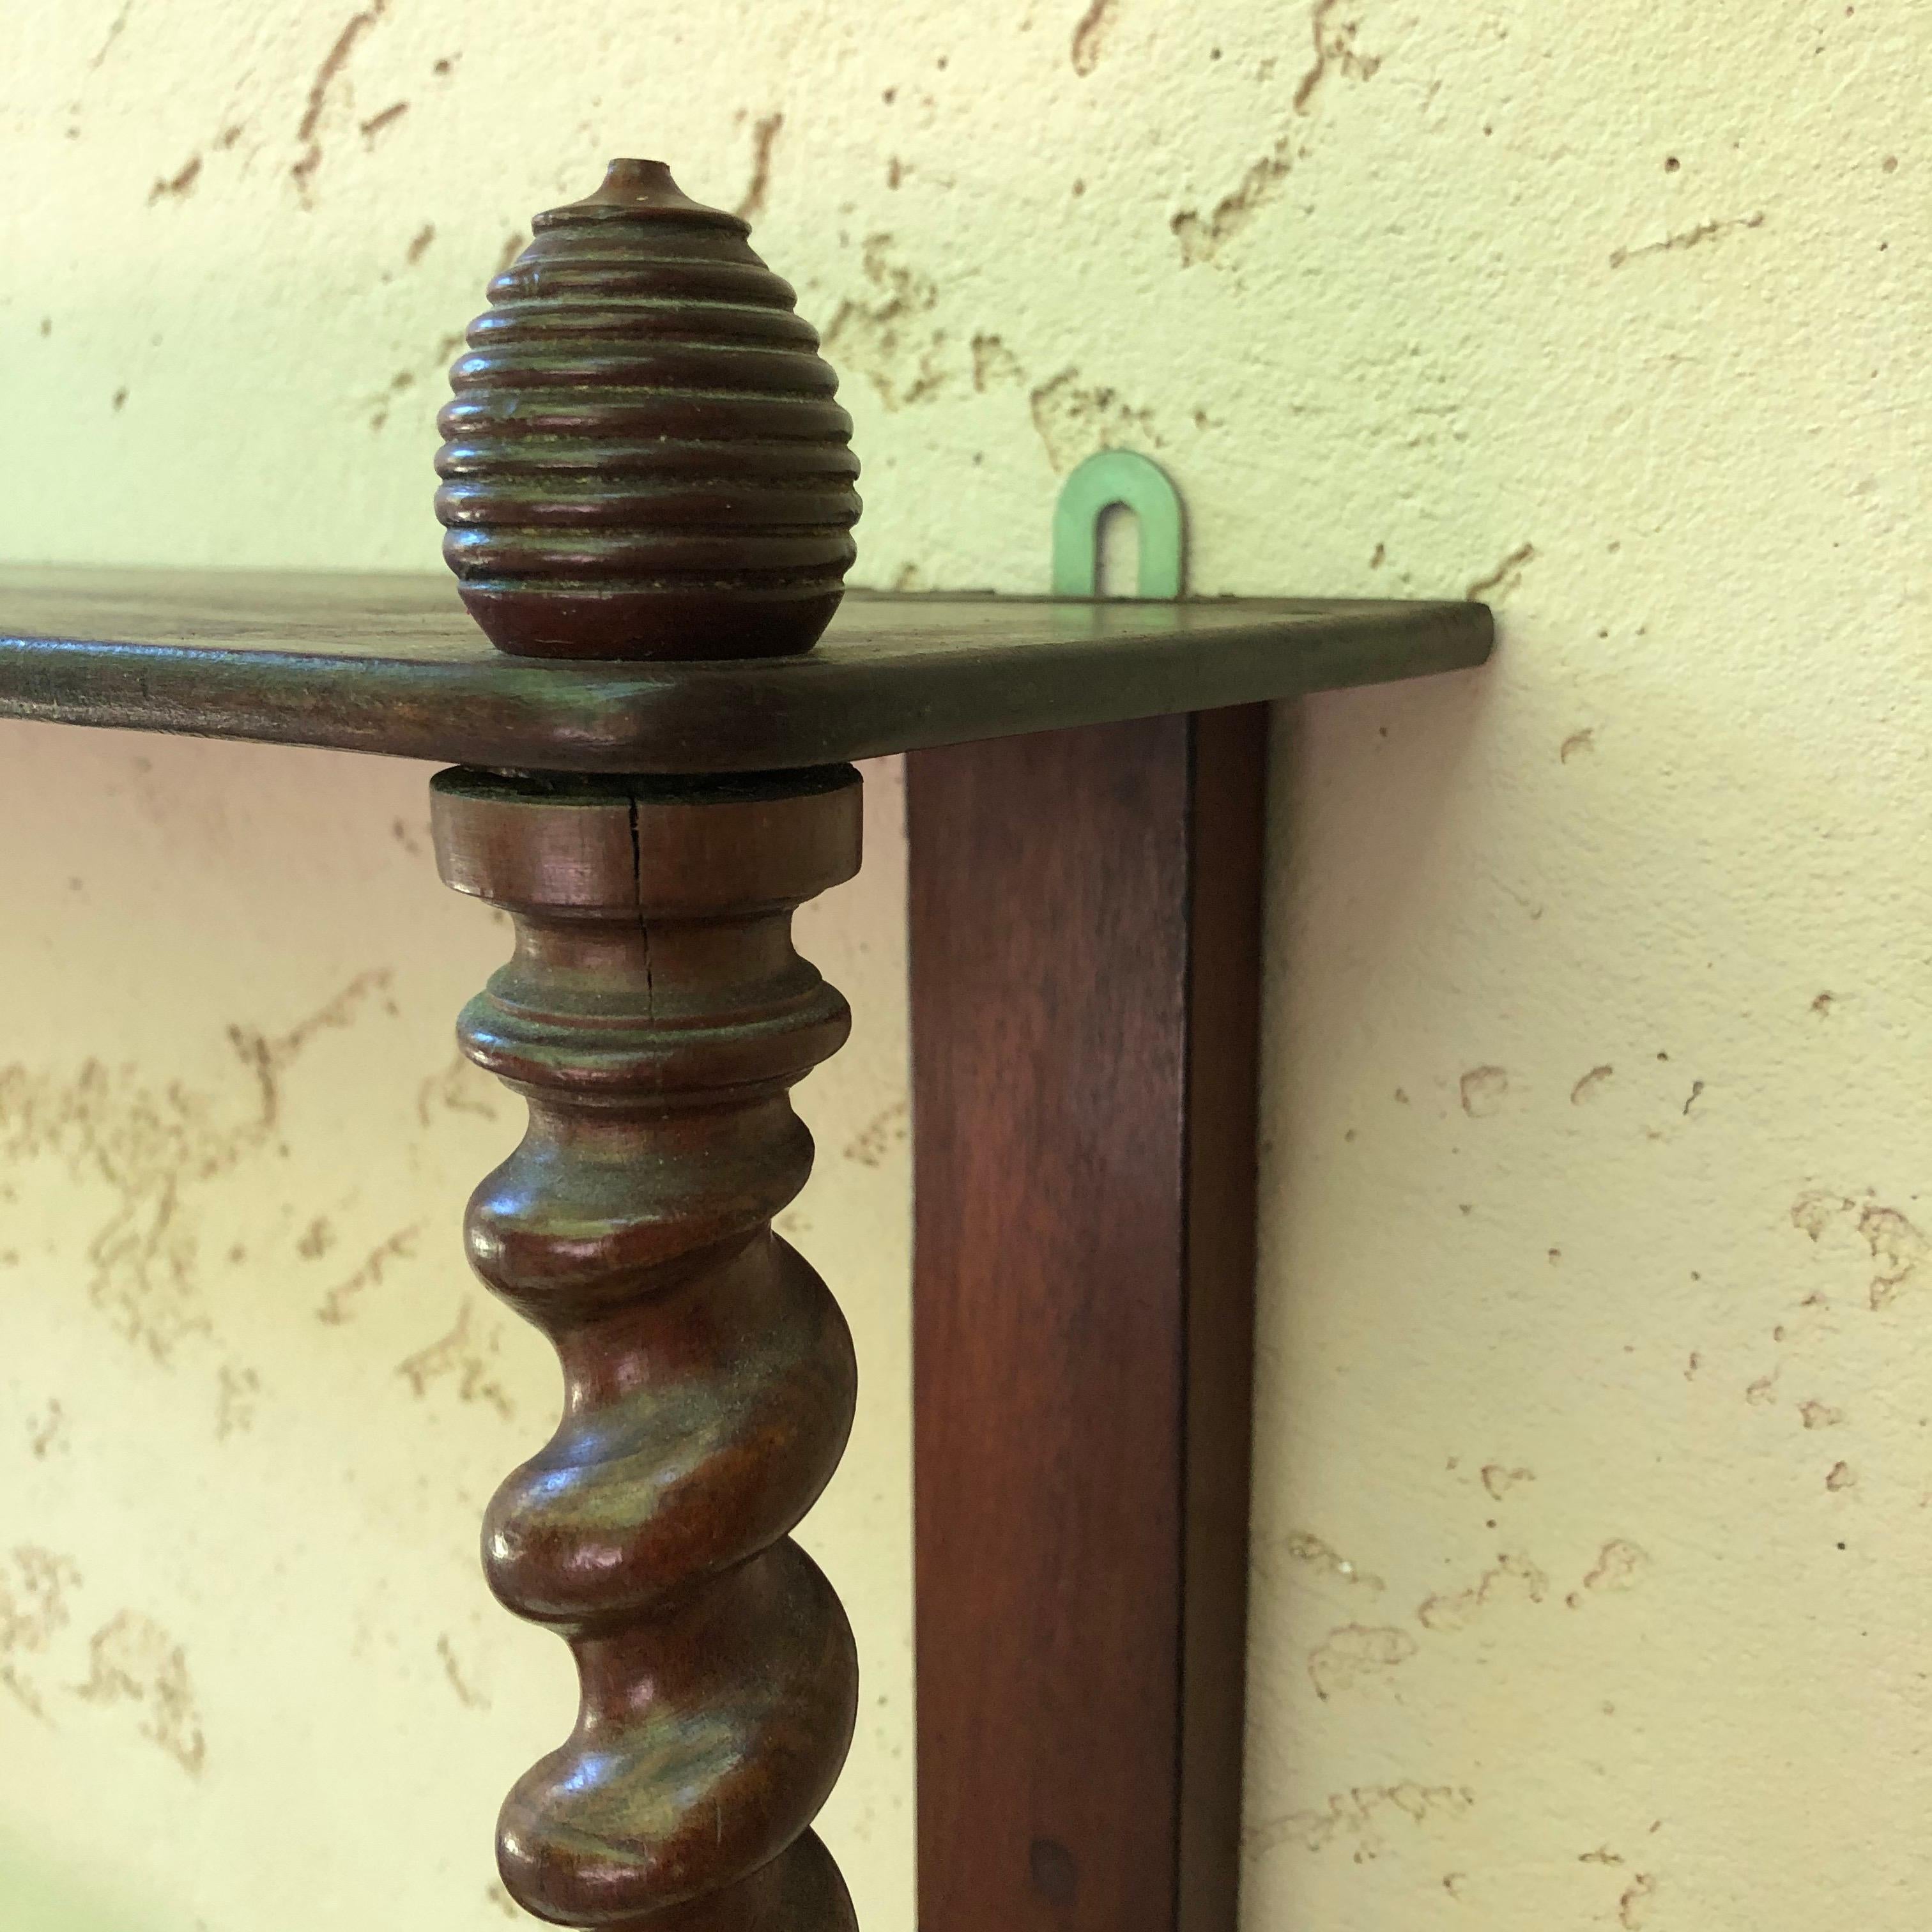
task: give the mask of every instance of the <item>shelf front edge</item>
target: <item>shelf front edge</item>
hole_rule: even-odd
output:
[[[1166,632],[1004,640],[987,626],[983,601],[970,635],[829,648],[792,659],[682,664],[566,664],[476,654],[409,656],[276,648],[248,644],[138,642],[0,634],[0,717],[322,747],[416,759],[521,770],[677,775],[790,769],[1070,726],[1209,710],[1474,667],[1488,658],[1494,638],[1490,611],[1476,603],[1269,604],[1229,600],[1191,606],[1194,616]]]

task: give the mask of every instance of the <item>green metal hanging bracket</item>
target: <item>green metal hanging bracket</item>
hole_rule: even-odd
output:
[[[1172,482],[1155,462],[1136,452],[1109,448],[1087,458],[1068,476],[1055,507],[1052,541],[1052,592],[1058,596],[1092,597],[1096,595],[1100,519],[1110,508],[1121,506],[1133,512],[1138,526],[1139,548],[1136,596],[1144,600],[1174,600],[1181,596],[1184,572],[1184,525],[1180,501]]]

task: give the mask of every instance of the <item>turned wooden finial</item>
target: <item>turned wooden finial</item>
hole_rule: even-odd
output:
[[[660,161],[618,159],[590,196],[536,216],[532,244],[488,286],[491,308],[473,322],[450,374],[454,398],[442,411],[437,514],[448,530],[443,550],[466,607],[498,648],[518,655],[595,658],[681,658],[785,656],[811,649],[830,619],[856,552],[850,533],[860,512],[849,416],[834,400],[837,380],[786,284],[748,247],[747,222],[686,198]]]

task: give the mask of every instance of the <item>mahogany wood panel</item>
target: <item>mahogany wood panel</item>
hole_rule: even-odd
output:
[[[916,1174],[915,1400],[920,1932],[1230,1932],[1237,1894],[1253,1269],[1255,1060],[1265,712],[1256,706],[922,752],[908,760]]]
[[[853,1414],[856,1372],[847,1325],[821,1280],[770,1226],[808,1174],[813,1143],[788,1101],[791,1084],[844,1042],[848,1006],[791,946],[791,909],[857,869],[860,782],[848,767],[776,780],[562,780],[453,770],[432,788],[436,856],[446,881],[512,913],[517,949],[462,1016],[464,1050],[529,1103],[522,1144],[474,1192],[465,1220],[470,1258],[488,1285],[552,1340],[564,1368],[564,1412],[552,1438],[499,1488],[485,1516],[484,1568],[501,1602],[569,1642],[582,1687],[575,1728],[512,1790],[498,1821],[498,1867],[512,1896],[546,1921],[632,1932],[854,1932],[843,1881],[809,1827],[842,1766],[854,1728],[858,1677],[851,1631],[832,1586],[788,1534],[820,1492],[844,1450]]]
[[[1014,733],[1237,704],[1472,665],[1488,656],[1490,614],[1478,604],[1244,599],[1158,602],[848,592],[816,649],[797,656],[724,662],[567,662],[513,657],[495,649],[465,613],[447,576],[0,568],[0,716],[316,745],[507,769],[662,773],[789,770]],[[756,608],[746,608],[745,642],[762,633]]]

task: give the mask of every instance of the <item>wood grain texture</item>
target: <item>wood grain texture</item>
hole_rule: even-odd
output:
[[[837,382],[788,285],[753,253],[742,218],[691,201],[658,161],[617,160],[592,195],[535,217],[533,242],[490,283],[490,309],[471,325],[442,416],[436,512],[448,530],[443,550],[470,612],[499,647],[518,654],[606,660],[776,655],[810,649],[838,603],[860,508],[849,417],[834,400]]]
[[[850,1629],[830,1585],[788,1534],[820,1492],[842,1453],[852,1418],[856,1372],[846,1324],[819,1276],[770,1226],[807,1178],[813,1144],[788,1101],[790,1085],[845,1040],[847,1005],[791,946],[792,908],[855,872],[860,854],[858,776],[838,769],[763,781],[552,780],[447,771],[432,788],[436,856],[446,882],[511,912],[517,949],[461,1018],[464,1050],[528,1102],[529,1128],[519,1148],[474,1193],[465,1221],[471,1261],[488,1285],[552,1340],[564,1368],[564,1414],[551,1440],[500,1488],[485,1517],[484,1565],[500,1600],[569,1642],[582,1686],[576,1727],[511,1791],[498,1823],[502,1881],[526,1909],[556,1924],[646,1932],[851,1932],[851,1909],[837,1870],[809,1828],[844,1762],[856,1715],[856,1669]]]
[[[1231,1932],[1237,1891],[1252,1286],[1255,1050],[1264,713],[1257,707],[925,752],[909,760],[916,1173],[915,1401],[921,1932],[1072,1928],[1094,1932]]]
[[[494,648],[467,616],[446,578],[302,573],[124,571],[0,568],[0,716],[306,744],[509,769],[661,773],[790,770],[1022,732],[1234,705],[1471,666],[1489,655],[1490,614],[1477,604],[1228,599],[1160,603],[978,596],[848,594],[815,650],[788,657],[704,662],[622,664],[511,658]]]

